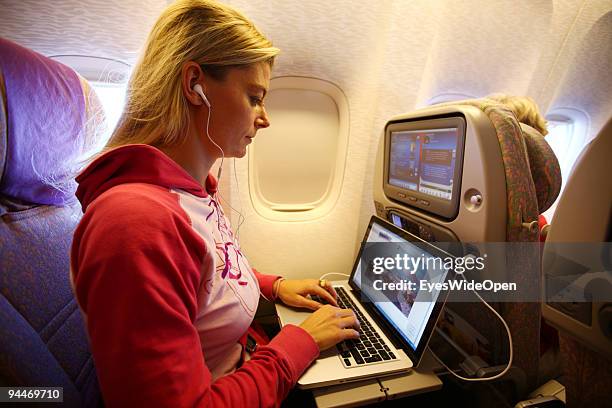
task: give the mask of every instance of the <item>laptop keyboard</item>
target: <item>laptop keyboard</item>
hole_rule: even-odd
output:
[[[343,341],[336,346],[344,366],[348,368],[378,363],[397,359],[395,355],[376,330],[363,315],[363,313],[356,306],[346,292],[344,288],[340,287],[334,287],[338,296],[337,302],[340,308],[352,309],[356,315],[361,327],[359,339]],[[313,296],[313,300],[324,303],[320,298]]]

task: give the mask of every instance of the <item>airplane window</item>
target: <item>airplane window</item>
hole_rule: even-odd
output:
[[[546,140],[551,147],[560,163],[564,163],[563,162],[568,150],[573,132],[573,122],[568,119],[552,119],[548,121],[547,128],[550,133],[546,136]]]
[[[272,127],[260,131],[249,151],[249,185],[252,201],[259,214],[269,219],[290,221],[313,219],[325,215],[333,207],[339,195],[344,169],[348,136],[348,104],[342,90],[328,82],[311,78],[282,77],[272,79],[269,93],[265,103]]]
[[[587,116],[575,110],[557,108],[555,112],[546,116],[548,133],[546,140],[551,147],[557,157],[561,169],[562,181],[561,191],[559,197],[562,195],[568,178],[575,163],[586,142],[586,135],[589,121]],[[543,213],[549,223],[552,222],[559,198],[555,202],[547,211]]]
[[[119,119],[125,104],[125,99],[126,87],[125,85],[97,82],[91,82],[91,84],[94,88],[103,106],[105,113],[109,135],[115,127]]]

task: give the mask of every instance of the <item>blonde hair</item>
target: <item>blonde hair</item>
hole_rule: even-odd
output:
[[[182,67],[185,62],[193,61],[201,65],[203,70],[215,80],[222,80],[229,68],[239,67],[261,62],[272,64],[279,51],[246,17],[236,10],[213,0],[178,0],[166,8],[153,27],[146,42],[143,54],[134,69],[128,84],[126,103],[122,116],[105,149],[106,150],[126,144],[141,143],[163,148],[181,143],[180,137],[186,129],[189,118],[187,101],[182,92]]]
[[[486,97],[487,98],[496,101],[505,105],[513,112],[519,122],[529,125],[545,136],[548,133],[547,128],[547,122],[541,114],[535,101],[531,97],[521,96],[514,96],[502,94],[493,94]]]

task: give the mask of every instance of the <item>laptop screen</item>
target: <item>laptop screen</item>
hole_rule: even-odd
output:
[[[405,238],[409,234],[383,221],[373,217],[363,242],[367,245],[378,243],[382,244],[373,250],[378,253],[384,252],[387,257],[392,259],[398,255],[404,260],[411,258],[415,259],[419,264],[408,263],[412,268],[395,268],[380,274],[372,273],[371,264],[362,274],[363,246],[352,277],[352,286],[358,288],[361,292],[362,302],[370,302],[384,319],[395,329],[397,333],[415,352],[419,349],[423,349],[422,341],[426,343],[430,336],[424,332],[433,330],[433,324],[429,325],[430,319],[437,320],[441,307],[436,308],[436,302],[439,298],[440,290],[419,290],[419,282],[424,280],[433,284],[445,282],[449,269],[444,267],[444,262],[425,262],[426,259],[440,258],[424,243],[411,242]],[[415,282],[413,286],[414,290],[407,289],[380,291],[381,281],[399,283]]]

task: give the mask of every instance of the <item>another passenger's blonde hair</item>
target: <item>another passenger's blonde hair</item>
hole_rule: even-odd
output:
[[[540,113],[537,104],[531,97],[521,96],[514,96],[502,94],[493,94],[486,97],[487,98],[501,103],[507,106],[514,114],[519,122],[529,125],[544,135],[548,134],[547,127],[547,122]]]
[[[244,66],[264,61],[272,65],[274,58],[279,52],[247,18],[236,10],[213,0],[178,0],[166,8],[155,24],[147,39],[143,54],[134,69],[128,84],[126,103],[123,114],[105,150],[127,144],[140,143],[163,148],[181,143],[180,137],[188,124],[188,103],[182,92],[182,67],[185,62],[193,61],[201,65],[205,73],[217,80],[222,80],[228,68]]]

